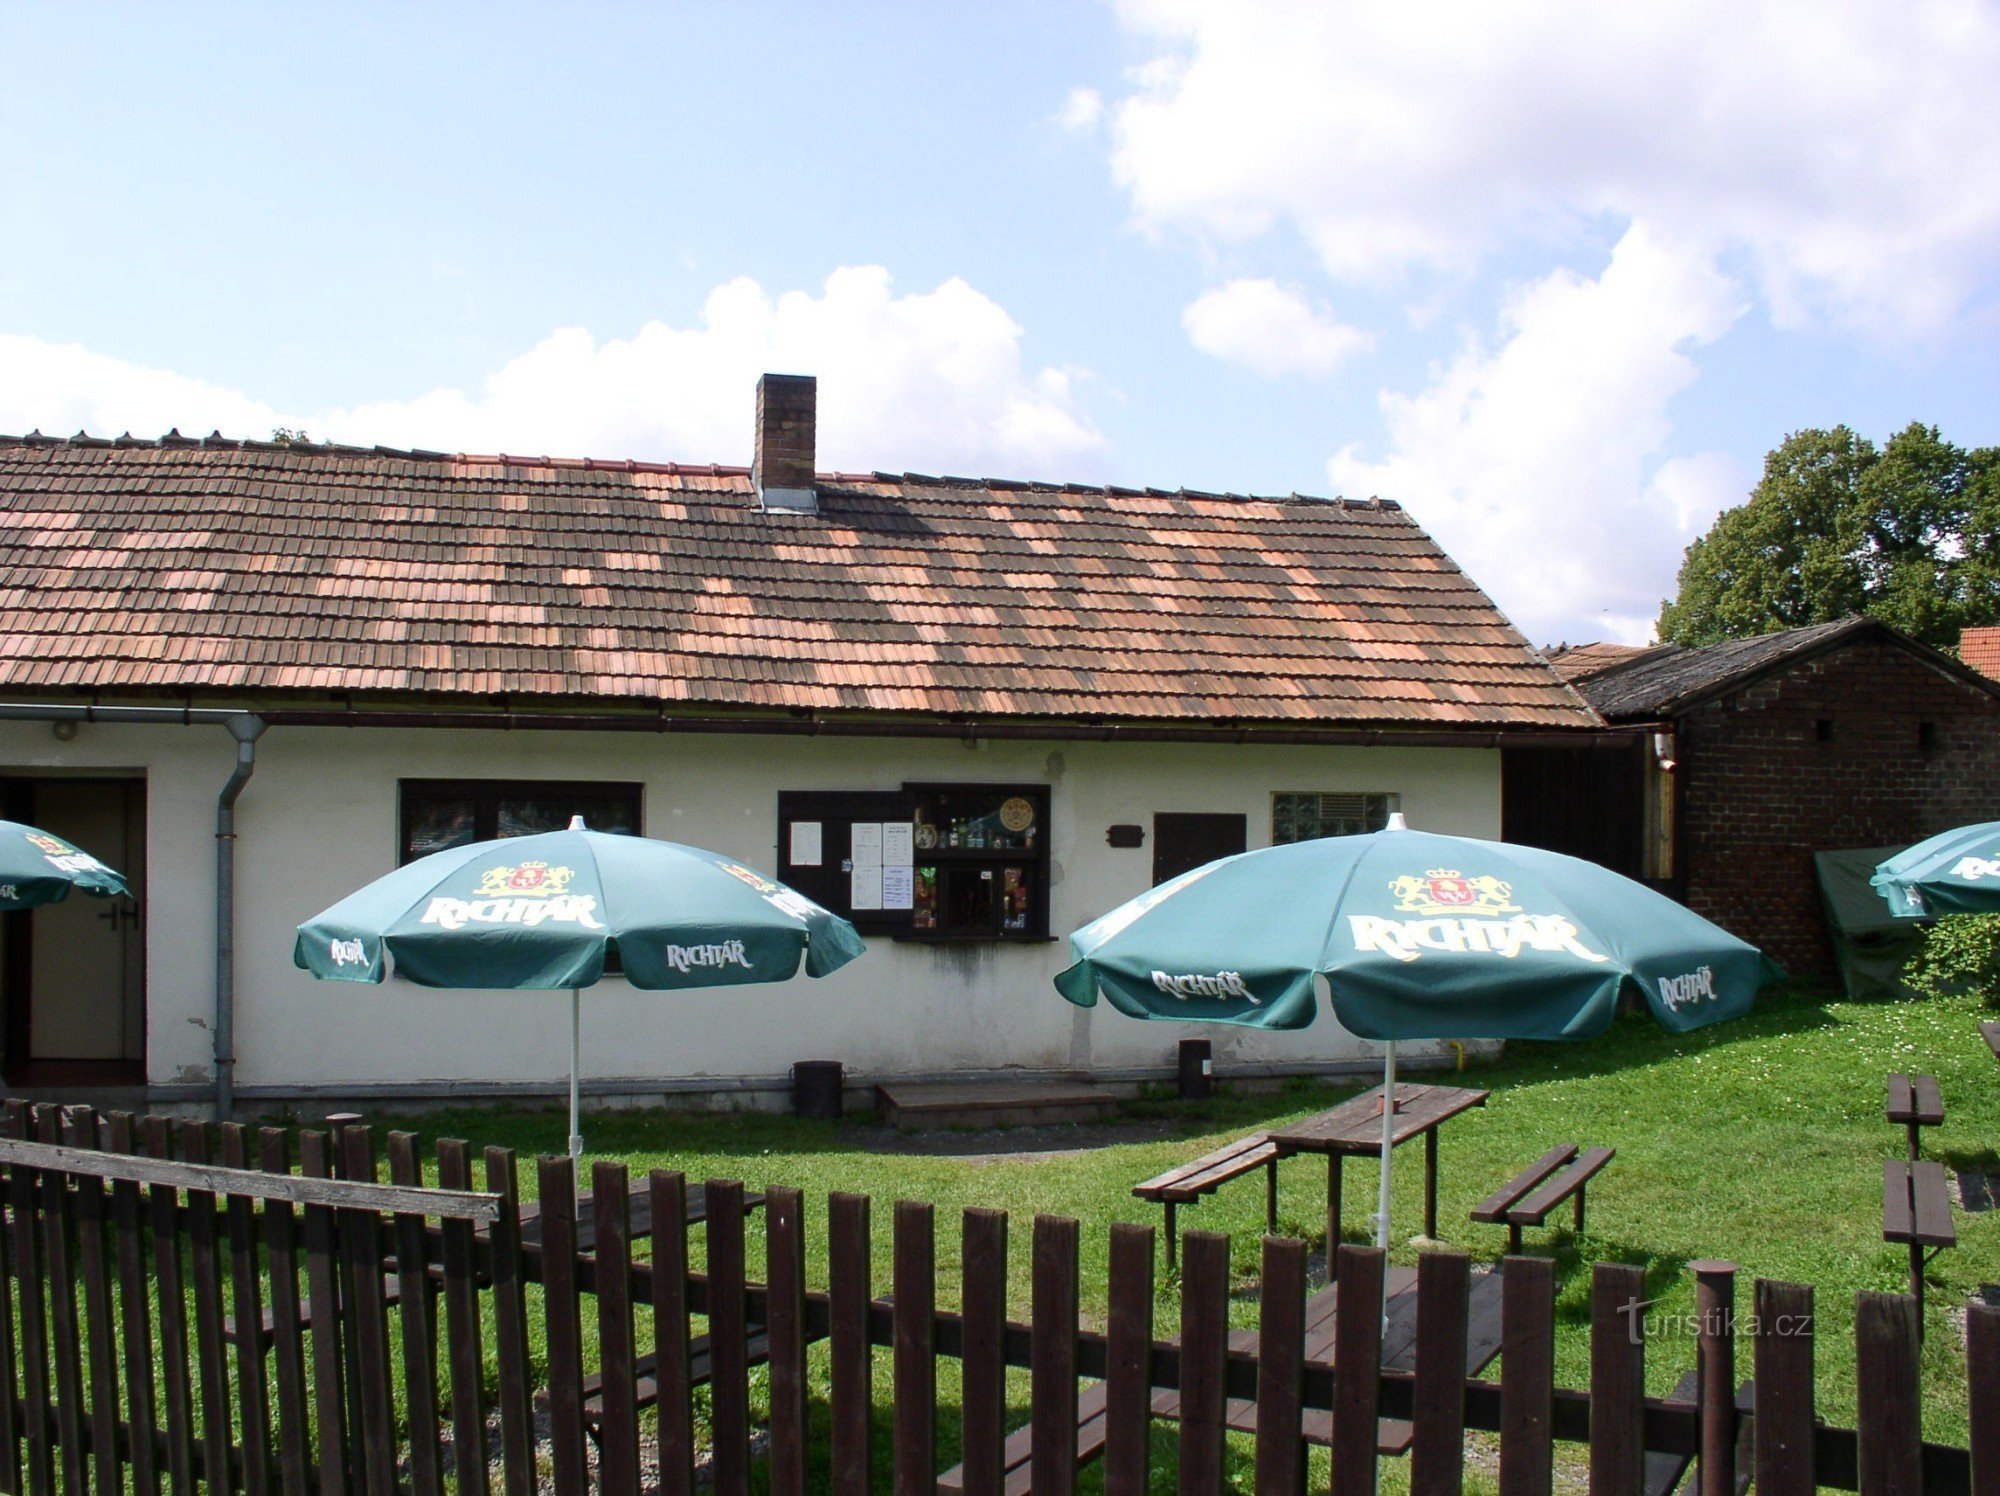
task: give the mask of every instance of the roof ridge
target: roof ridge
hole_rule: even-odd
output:
[[[752,469],[746,465],[498,453],[447,452],[430,449],[226,437],[218,430],[198,439],[183,436],[176,428],[156,438],[134,437],[128,430],[115,438],[93,436],[84,429],[69,437],[50,436],[35,429],[22,436],[0,433],[0,447],[142,450],[216,450],[309,456],[370,457],[394,460],[485,465],[516,468],[665,474],[675,476],[748,477]],[[1298,493],[1277,495],[1180,488],[923,474],[912,471],[818,471],[815,478],[836,485],[887,484],[996,493],[1074,494],[1109,498],[1124,497],[1173,498],[1190,501],[1313,505],[1350,510],[1401,512],[1401,503],[1374,495],[1364,499]]]

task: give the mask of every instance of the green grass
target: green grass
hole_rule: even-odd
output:
[[[1441,1136],[1440,1235],[1486,1259],[1504,1251],[1505,1229],[1470,1225],[1470,1206],[1556,1142],[1613,1145],[1618,1156],[1591,1187],[1587,1236],[1531,1232],[1528,1248],[1558,1261],[1558,1382],[1587,1387],[1589,1264],[1598,1259],[1643,1264],[1661,1314],[1693,1313],[1689,1260],[1722,1257],[1740,1263],[1738,1307],[1747,1311],[1755,1277],[1809,1283],[1817,1289],[1821,1416],[1851,1425],[1856,1394],[1851,1331],[1856,1290],[1905,1288],[1907,1253],[1881,1241],[1881,1160],[1903,1150],[1903,1132],[1883,1120],[1884,1076],[1894,1069],[1938,1076],[1948,1121],[1925,1135],[1926,1154],[1956,1165],[1993,1162],[2000,1131],[2000,1071],[1976,1030],[1981,1010],[1972,999],[1857,1005],[1795,987],[1770,998],[1749,1020],[1677,1038],[1636,1017],[1585,1045],[1513,1044],[1499,1061],[1469,1066],[1462,1082],[1491,1089],[1489,1106],[1448,1123]],[[585,1118],[590,1157],[619,1157],[637,1173],[651,1167],[805,1189],[812,1286],[824,1286],[824,1195],[838,1189],[874,1197],[877,1292],[887,1291],[892,1201],[927,1200],[937,1208],[940,1305],[957,1303],[957,1211],[985,1205],[1012,1213],[1011,1313],[1026,1317],[1031,1219],[1039,1211],[1081,1220],[1084,1315],[1097,1325],[1105,1308],[1107,1226],[1122,1219],[1158,1225],[1161,1212],[1131,1197],[1130,1185],[1241,1134],[1322,1109],[1355,1089],[1295,1083],[1277,1092],[1134,1103],[1129,1114],[1168,1124],[1173,1136],[1045,1158],[987,1161],[896,1152],[897,1138],[869,1122],[809,1123],[765,1115],[608,1112]],[[1950,1314],[1991,1277],[2000,1228],[1994,1215],[1959,1214],[1960,1244],[1933,1264],[1923,1371],[1927,1438],[1965,1439],[1964,1352]],[[425,1114],[402,1125],[519,1149],[524,1186],[533,1189],[532,1154],[560,1150],[567,1127],[561,1114],[482,1111]],[[1230,1232],[1237,1274],[1252,1279],[1263,1225],[1262,1175],[1247,1176],[1181,1217],[1184,1226]],[[1309,1158],[1282,1167],[1281,1229],[1317,1242],[1324,1229],[1324,1168]],[[1422,1149],[1409,1146],[1396,1154],[1397,1240],[1421,1228]],[[1649,1345],[1648,1390],[1663,1394],[1693,1362],[1693,1340],[1668,1332]],[[1372,1162],[1349,1163],[1347,1238],[1359,1241],[1372,1199]],[[1161,1328],[1174,1324],[1174,1285],[1162,1283]],[[951,1455],[956,1418],[941,1417],[940,1454]],[[1232,1311],[1239,1323],[1254,1324],[1255,1302],[1243,1295]],[[956,1397],[950,1367],[941,1369],[941,1402]],[[761,1263],[760,1228],[752,1224],[751,1264]]]

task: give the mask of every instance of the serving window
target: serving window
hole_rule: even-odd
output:
[[[1048,841],[1049,789],[1038,785],[908,784],[896,792],[782,792],[779,797],[779,877],[853,923],[864,933],[928,940],[1046,940],[1049,932]]]

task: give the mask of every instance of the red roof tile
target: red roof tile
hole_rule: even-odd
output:
[[[609,699],[700,707],[1350,726],[1591,728],[1595,716],[1415,523],[1395,505],[872,475],[822,475],[818,514],[762,511],[743,468],[424,454],[170,438],[155,443],[0,438],[0,691],[345,692]]]
[[[1995,679],[2000,679],[2000,627],[1963,628],[1959,639],[1958,652],[1960,660],[1967,666]]]

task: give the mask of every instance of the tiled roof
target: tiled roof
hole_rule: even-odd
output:
[[[1546,652],[1552,666],[1561,677],[1574,685],[1592,676],[1633,663],[1640,657],[1659,653],[1674,647],[1660,645],[1634,646],[1602,641],[1570,646],[1560,646]]]
[[[1958,656],[1965,665],[1991,678],[2000,679],[2000,627],[1974,627],[1962,629],[1958,645]]]
[[[465,456],[230,441],[49,439],[0,437],[0,691],[35,692],[364,693],[638,703],[684,708],[1426,727],[1594,727],[1593,715],[1420,528],[1395,505],[881,475],[824,475],[818,514],[762,512],[743,468]]]

